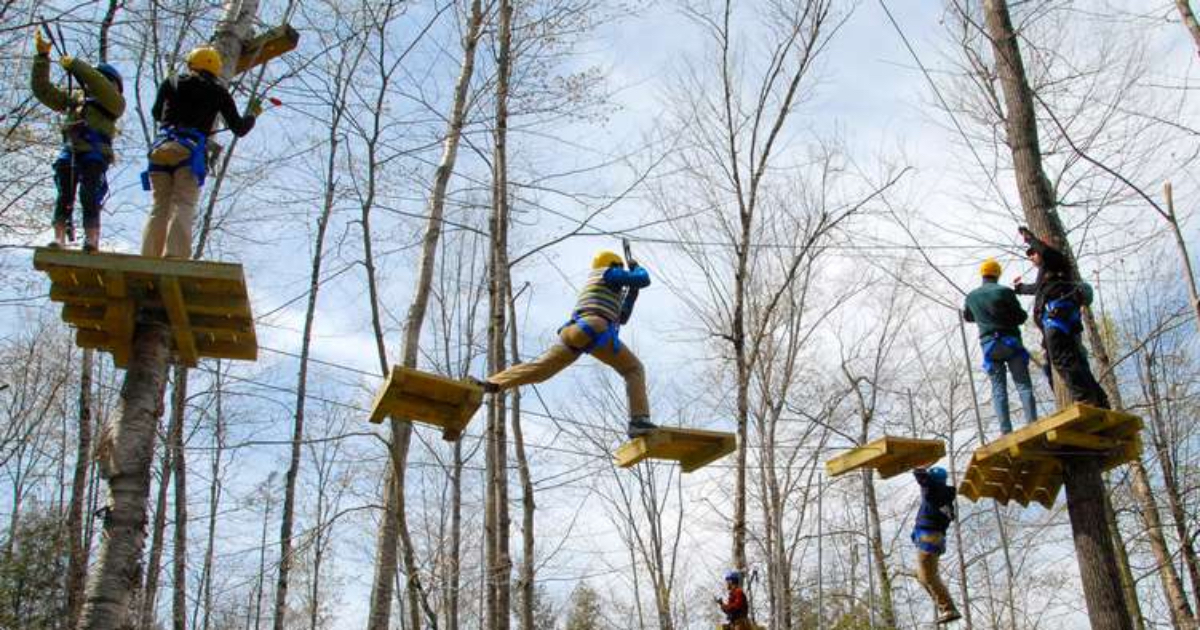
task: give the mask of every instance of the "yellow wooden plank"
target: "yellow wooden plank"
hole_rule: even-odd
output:
[[[271,29],[253,38],[244,44],[234,72],[235,75],[267,62],[298,47],[299,33],[289,25],[285,24]]]
[[[1068,429],[1057,429],[1046,432],[1046,438],[1048,442],[1057,445],[1101,451],[1110,450],[1122,444],[1122,440],[1084,433]]]
[[[736,438],[733,434],[729,434],[718,442],[710,445],[705,450],[699,450],[695,453],[680,460],[682,473],[690,473],[728,455],[736,449]]]
[[[835,477],[863,466],[886,453],[886,446],[882,444],[877,445],[873,443],[853,449],[826,462],[826,471],[830,476]]]
[[[385,383],[379,388],[374,397],[371,407],[369,421],[376,424],[381,423],[388,415],[386,404],[387,398],[391,395],[390,390],[393,386],[393,380],[395,377],[395,367],[392,368]]]
[[[626,442],[619,447],[615,454],[615,458],[618,465],[622,468],[628,468],[648,458],[650,450],[649,436],[642,436]]]
[[[943,442],[936,440],[884,436],[863,446],[853,449],[826,462],[826,472],[832,476],[838,476],[855,469],[864,467],[875,468],[885,479],[918,466],[931,464],[945,455],[945,447]]]
[[[55,267],[84,269],[141,274],[153,277],[168,275],[186,278],[207,279],[232,282],[245,285],[241,264],[179,259],[153,258],[108,252],[86,253],[77,250],[38,248],[34,254],[34,268],[43,271]]]
[[[184,300],[184,296],[177,278],[170,276],[159,276],[159,291],[169,320],[179,359],[184,365],[195,366],[198,360],[198,353]]]

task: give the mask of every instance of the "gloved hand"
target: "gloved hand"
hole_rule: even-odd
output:
[[[1022,238],[1028,244],[1034,236],[1032,232],[1025,226],[1021,226],[1017,229]]]
[[[247,109],[250,114],[256,117],[260,116],[263,111],[262,100],[256,97],[249,101]]]
[[[67,55],[63,55],[59,60],[60,65],[65,69],[69,70],[74,60],[73,56]]]
[[[640,266],[637,262],[633,260],[629,260],[628,263],[628,267],[630,271],[635,270],[639,268]]]
[[[52,47],[51,42],[45,39],[40,28],[35,29],[35,49],[38,55],[48,55],[51,51]]]
[[[716,597],[714,595],[713,600],[715,604],[720,605],[723,603],[721,599],[722,598]]]

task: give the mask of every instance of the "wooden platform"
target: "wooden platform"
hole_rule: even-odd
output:
[[[975,452],[960,487],[960,493],[974,502],[987,496],[1005,504],[1012,500],[1023,506],[1035,501],[1050,510],[1063,483],[1061,458],[1067,455],[1091,455],[1101,459],[1101,470],[1108,470],[1139,457],[1142,445],[1139,433],[1143,426],[1141,419],[1133,415],[1076,404],[986,445]]]
[[[835,477],[860,468],[869,468],[877,470],[881,478],[886,479],[915,468],[933,464],[945,455],[945,446],[942,441],[885,436],[863,446],[853,449],[826,462],[826,469],[828,474]]]
[[[617,450],[615,457],[618,465],[623,468],[628,468],[646,459],[672,460],[680,463],[683,472],[690,473],[732,452],[736,447],[736,436],[731,433],[691,429],[661,427],[649,435],[636,438],[625,443]]]
[[[482,388],[470,382],[457,380],[400,366],[394,366],[385,385],[378,392],[372,406],[370,422],[377,423],[390,416],[398,420],[419,422],[443,428],[443,439],[454,442],[469,423],[482,402],[484,392]]]
[[[234,74],[240,74],[252,68],[266,63],[296,48],[299,40],[299,33],[289,25],[286,24],[266,31],[245,42],[242,48],[242,53],[238,60]]]
[[[78,346],[110,352],[116,365],[122,367],[128,363],[135,322],[149,320],[169,323],[172,331],[174,361],[193,367],[201,357],[256,360],[257,344],[253,319],[241,265],[176,259],[162,259],[114,253],[85,253],[75,250],[40,248],[35,251],[33,261],[35,269],[46,272],[51,279],[50,300],[63,304],[62,319],[77,329],[76,339]]]

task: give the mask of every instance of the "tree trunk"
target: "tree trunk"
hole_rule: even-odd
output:
[[[1198,330],[1200,330],[1200,295],[1198,291],[1194,272],[1184,237],[1180,228],[1175,210],[1171,185],[1168,181],[1164,186],[1164,192],[1167,206],[1166,217],[1179,252],[1184,270],[1184,281],[1187,288],[1192,309],[1197,321]],[[1196,28],[1195,34],[1200,38],[1200,28],[1195,26],[1195,17],[1192,15],[1190,27]],[[1186,5],[1187,0],[1177,0],[1181,5]]]
[[[171,422],[176,431],[169,436],[172,456],[175,496],[174,507],[173,570],[172,599],[172,617],[174,630],[187,630],[186,618],[187,603],[186,590],[187,568],[187,528],[188,524],[186,458],[184,451],[184,428],[186,417],[185,410],[187,397],[188,369],[176,366],[172,394]]]
[[[1117,568],[1113,558],[1115,554],[1108,531],[1103,508],[1103,497],[1106,491],[1102,479],[1097,458],[1084,456],[1062,458],[1064,466],[1063,474],[1072,529],[1091,627],[1096,630],[1131,630],[1133,626],[1128,608],[1125,604]]]
[[[872,555],[878,581],[880,585],[880,610],[882,617],[883,628],[889,630],[897,628],[895,608],[893,603],[891,578],[886,563],[877,500],[872,478],[873,472],[869,470],[864,470],[863,477],[864,495],[870,520],[869,525],[870,550]]]
[[[125,625],[131,595],[138,586],[145,532],[146,510],[155,431],[161,407],[168,355],[169,328],[161,324],[140,324],[135,329],[133,347],[121,394],[118,413],[105,428],[98,453],[101,463],[100,474],[108,481],[109,497],[104,513],[104,533],[97,561],[90,577],[80,627],[84,630],[116,630]]]
[[[318,218],[302,341],[294,413],[294,421],[289,464],[286,474],[284,499],[280,528],[280,555],[276,586],[273,623],[273,630],[285,630],[290,571],[293,559],[292,544],[295,504],[295,492],[299,471],[304,430],[309,354],[320,285],[325,239],[337,192],[336,177],[340,122],[344,111],[344,100],[340,86],[345,77],[337,76],[335,85],[339,86],[335,93],[328,139],[329,145],[326,168],[324,196],[321,213]]]
[[[198,627],[193,618],[193,629],[210,630],[213,608],[213,596],[212,592],[214,567],[215,539],[219,509],[222,493],[221,472],[221,464],[224,445],[224,422],[221,391],[220,372],[221,367],[218,362],[216,373],[214,447],[210,471],[209,506],[205,552],[201,576],[202,599],[203,605],[203,620]]]
[[[442,229],[448,185],[455,167],[462,129],[465,124],[470,83],[473,75],[476,47],[480,36],[483,14],[480,0],[472,2],[471,16],[463,43],[464,55],[443,147],[443,154],[436,172],[429,205],[429,216],[423,238],[416,290],[407,315],[401,360],[405,367],[416,367],[420,345],[420,337],[432,289],[432,276],[435,268],[437,248]],[[403,483],[395,483],[390,477],[385,486],[389,488],[387,512],[380,535],[368,630],[387,630],[390,619],[391,587],[396,564],[395,552],[397,539],[407,539],[407,527],[403,518],[404,494]],[[403,479],[403,468],[406,464],[411,428],[409,423],[392,420],[392,439],[390,453],[393,463],[389,473]],[[405,564],[410,587],[410,609],[413,626],[419,624],[418,594],[423,600],[418,571],[410,544],[405,544]],[[386,374],[387,366],[377,312],[373,311],[382,368]],[[436,616],[426,600],[425,607],[431,623],[436,627]],[[373,283],[374,275],[369,267],[368,280]],[[457,607],[458,595],[456,591],[451,594]],[[369,262],[369,230],[366,237]],[[457,610],[454,610],[454,625],[457,625]],[[364,232],[369,229],[364,221]]]
[[[535,548],[534,523],[535,508],[534,489],[524,445],[521,417],[521,397],[518,389],[512,393],[511,415],[515,454],[517,459],[519,478],[522,490],[522,556],[518,586],[520,598],[519,618],[520,622],[520,630],[534,630],[535,564]],[[509,334],[512,363],[520,363],[520,359],[516,321],[517,321],[511,283],[507,283],[507,302],[512,323],[509,327]]]
[[[94,350],[87,348],[82,350],[79,399],[78,440],[66,525],[69,548],[69,558],[66,587],[68,620],[67,628],[77,628],[82,605],[88,558],[88,549],[84,544],[83,519],[83,507],[88,488],[88,470],[91,464],[92,412],[91,394]]]
[[[499,0],[498,48],[493,168],[493,210],[491,220],[491,247],[489,275],[488,373],[496,373],[506,366],[505,338],[505,322],[508,275],[507,248],[508,212],[507,181],[507,136],[509,81],[511,75],[512,5],[510,0]],[[504,395],[498,394],[490,397],[488,406],[487,471],[488,476],[485,527],[489,542],[487,546],[488,588],[486,629],[491,630],[509,630],[511,562],[509,555],[509,525],[507,491],[507,451]]]
[[[1167,425],[1162,412],[1161,400],[1159,395],[1154,353],[1145,352],[1145,376],[1148,398],[1150,402],[1151,437],[1162,472],[1164,487],[1176,535],[1180,542],[1181,552],[1192,585],[1194,597],[1200,598],[1200,565],[1198,565],[1194,542],[1188,530],[1188,519],[1176,469],[1176,463],[1168,445]],[[1200,599],[1196,604],[1200,608]]]
[[[1112,539],[1118,571],[1129,612],[1135,630],[1145,630],[1145,624],[1137,592],[1137,585],[1128,556],[1128,552],[1120,533],[1119,524],[1108,491],[1104,496],[1105,519],[1112,534]],[[1112,487],[1106,478],[1105,483],[1106,488]]]
[[[1197,47],[1198,54],[1200,54],[1200,26],[1188,0],[1174,0],[1180,15],[1183,23],[1192,37]]]
[[[985,0],[983,4],[986,25],[992,46],[1005,99],[1007,140],[1012,154],[1018,190],[1026,219],[1034,232],[1047,238],[1070,257],[1070,250],[1061,221],[1057,214],[1050,184],[1043,171],[1032,92],[1028,84],[1017,40],[1005,0]],[[1074,461],[1067,464],[1068,501],[1085,593],[1094,630],[1131,629],[1131,617],[1123,596],[1109,529],[1103,513],[1103,483],[1095,461]]]
[[[143,588],[138,627],[145,630],[156,627],[156,614],[157,594],[162,562],[168,504],[168,494],[173,468],[171,457],[170,438],[163,440],[163,454],[160,467],[160,482],[152,531],[152,540],[144,588]],[[173,435],[176,430],[174,414],[167,428],[167,436]]]

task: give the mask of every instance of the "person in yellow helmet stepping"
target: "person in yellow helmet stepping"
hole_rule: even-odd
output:
[[[963,311],[964,319],[977,325],[983,352],[983,366],[990,379],[993,405],[1002,433],[1012,432],[1007,391],[1007,374],[1011,375],[1021,400],[1026,423],[1031,424],[1037,420],[1036,405],[1032,383],[1028,368],[1030,357],[1022,342],[1020,327],[1027,319],[1027,313],[1021,306],[1013,289],[998,283],[1003,270],[997,261],[989,258],[980,265],[981,285],[967,295]]]
[[[650,433],[658,427],[651,423],[643,366],[631,349],[619,340],[619,326],[627,321],[632,308],[633,291],[649,286],[651,282],[648,272],[631,260],[627,270],[620,255],[610,251],[601,251],[594,257],[590,274],[580,293],[571,317],[558,331],[559,342],[532,361],[515,365],[480,382],[485,391],[492,393],[528,384],[543,382],[575,362],[581,354],[587,353],[616,370],[625,380],[630,419],[626,433],[632,438]]]
[[[261,103],[251,99],[246,116],[240,115],[229,90],[218,81],[223,65],[221,54],[211,46],[201,46],[191,51],[185,59],[190,72],[164,80],[160,85],[151,114],[159,126],[159,132],[149,154],[149,167],[142,175],[143,190],[153,190],[153,208],[143,233],[142,256],[188,258],[191,254],[191,232],[200,189],[207,173],[207,143],[217,116],[221,116],[232,133],[242,137],[254,127],[257,115],[261,113]]]

